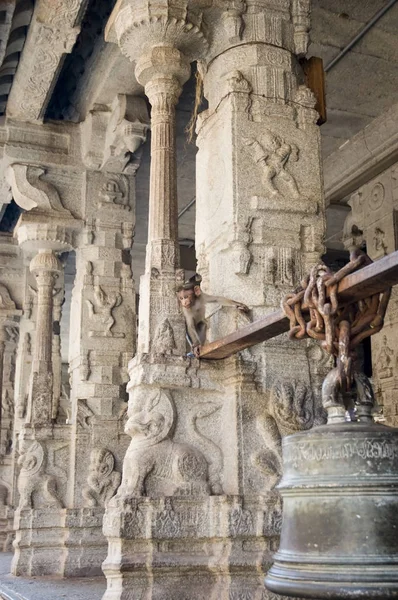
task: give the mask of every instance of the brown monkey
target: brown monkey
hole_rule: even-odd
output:
[[[205,293],[201,290],[200,285],[202,278],[199,274],[196,274],[185,282],[177,292],[178,298],[181,304],[186,324],[187,333],[194,355],[198,358],[200,350],[200,346],[205,343],[207,326],[205,319],[206,304],[211,303],[218,303],[223,306],[233,306],[245,313],[250,310],[245,304],[228,299],[223,297],[210,295]]]

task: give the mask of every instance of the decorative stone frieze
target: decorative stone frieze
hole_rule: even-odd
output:
[[[71,52],[80,31],[79,20],[79,13],[83,13],[84,0],[58,0],[54,2],[47,0],[41,0],[36,3],[23,53],[10,95],[7,106],[7,113],[9,117],[25,121],[36,121],[42,119],[64,55]]]

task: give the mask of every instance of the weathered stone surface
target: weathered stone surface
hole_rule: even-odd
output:
[[[394,165],[359,189],[351,196],[349,203],[351,210],[344,223],[343,240],[345,247],[349,249],[365,243],[367,251],[372,260],[376,260],[398,249],[397,224],[398,194],[398,165]],[[377,399],[383,410],[383,416],[388,424],[394,426],[398,425],[398,396],[396,376],[398,347],[396,332],[398,325],[398,302],[397,293],[393,288],[392,295],[386,315],[386,326],[383,331],[373,337],[371,341],[373,375]]]
[[[261,579],[276,543],[282,514],[277,494],[273,490],[281,475],[281,438],[288,433],[307,428],[323,419],[310,385],[318,388],[327,361],[309,345],[299,348],[281,340],[215,365],[183,358],[185,343],[175,295],[176,283],[183,280],[176,250],[177,218],[174,108],[183,82],[187,79],[189,59],[198,58],[209,108],[198,117],[198,131],[196,248],[205,291],[250,304],[253,319],[279,304],[282,295],[293,288],[323,250],[324,210],[321,188],[319,144],[314,97],[298,78],[297,56],[306,51],[309,3],[284,2],[270,18],[269,2],[194,3],[196,22],[185,0],[138,4],[126,1],[116,7],[108,25],[108,40],[117,41],[125,55],[136,62],[135,72],[152,106],[151,183],[146,271],[141,284],[138,351],[130,366],[128,421],[125,430],[132,438],[124,460],[122,484],[106,510],[103,529],[109,540],[109,552],[103,568],[108,578],[107,600],[145,595],[149,598],[267,598]],[[212,339],[235,329],[241,321],[234,307],[218,310],[210,320]],[[192,31],[196,36],[202,25],[208,42],[199,46],[188,37]],[[178,572],[185,571],[183,588]],[[224,573],[233,569],[234,574],[226,579]]]

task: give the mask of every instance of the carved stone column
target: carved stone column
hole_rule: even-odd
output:
[[[53,298],[55,291],[55,285],[63,266],[52,250],[48,249],[41,249],[33,259],[30,265],[30,270],[35,276],[37,287],[37,301],[36,336],[33,355],[32,376],[28,406],[28,412],[26,422],[37,426],[50,424],[53,418],[53,366],[52,362],[53,346]]]
[[[9,551],[11,539],[10,532],[11,520],[13,516],[13,452],[14,404],[15,355],[18,338],[18,323],[21,312],[17,307],[10,293],[9,289],[4,283],[0,283],[0,397],[1,401],[0,412],[0,551]],[[2,282],[12,278],[12,266],[6,274],[0,265],[0,275]]]
[[[145,99],[118,95],[105,115],[94,111],[82,126],[83,145],[82,152],[86,167],[84,191],[84,229],[79,237],[76,250],[76,274],[72,294],[69,351],[69,367],[71,387],[71,424],[72,428],[71,475],[68,484],[68,503],[75,508],[68,514],[66,523],[69,528],[67,554],[64,566],[64,576],[100,575],[102,563],[106,556],[107,543],[102,531],[102,521],[106,503],[115,494],[121,478],[122,463],[129,439],[123,432],[127,406],[125,386],[128,379],[127,366],[136,349],[136,288],[131,267],[135,221],[135,175],[140,164],[141,144],[145,139],[149,121]]]
[[[395,164],[375,178],[357,190],[351,197],[348,203],[352,208],[346,219],[343,232],[343,243],[347,250],[364,245],[368,254],[372,260],[376,260],[398,249],[398,165]],[[398,426],[398,344],[397,340],[398,328],[398,293],[393,287],[391,297],[385,320],[386,324],[382,332],[371,337],[372,366],[375,389],[378,401],[383,410],[383,415],[387,425]]]
[[[183,354],[185,345],[184,325],[175,299],[176,273],[179,266],[177,180],[175,108],[182,90],[182,85],[190,76],[190,63],[178,49],[168,46],[156,46],[139,59],[136,66],[136,74],[138,81],[142,84],[152,106],[151,119],[152,132],[148,241],[146,259],[146,271],[141,283],[140,324],[138,345],[140,352],[148,352],[155,341],[157,331],[167,320],[173,331],[175,350]]]
[[[160,599],[166,596],[174,599],[211,597],[218,598],[219,582],[214,575],[214,556],[210,539],[224,536],[224,528],[228,527],[223,516],[236,508],[237,500],[224,497],[212,498],[212,494],[222,494],[221,473],[223,466],[222,440],[218,434],[224,408],[215,393],[221,381],[212,381],[208,373],[200,371],[198,362],[185,359],[185,326],[176,301],[176,289],[184,274],[178,270],[175,132],[175,107],[183,84],[189,76],[189,62],[207,48],[202,26],[204,2],[192,4],[186,0],[170,0],[155,4],[146,0],[119,3],[110,19],[107,32],[108,40],[119,44],[123,53],[136,63],[136,76],[144,87],[152,107],[152,129],[150,207],[146,270],[141,282],[140,295],[138,352],[129,365],[129,398],[128,419],[125,429],[131,439],[124,461],[122,482],[117,494],[108,504],[104,519],[104,532],[109,541],[108,556],[102,567],[109,581],[104,600],[115,600],[131,595]]]
[[[294,288],[322,254],[325,219],[321,179],[320,137],[313,93],[308,89],[299,60],[305,54],[308,39],[309,1],[230,0],[214,3],[204,15],[211,44],[206,56],[198,63],[209,108],[199,115],[197,126],[196,248],[198,256],[198,271],[205,274],[203,289],[213,294],[230,297],[249,305],[253,321],[279,307],[282,297]],[[233,496],[234,501],[225,513],[226,539],[232,551],[217,564],[231,574],[230,580],[220,583],[220,598],[272,598],[263,588],[263,576],[277,543],[281,519],[281,505],[275,487],[281,475],[281,442],[284,435],[310,427],[322,418],[319,399],[319,381],[327,370],[327,358],[310,344],[292,342],[282,336],[213,365],[201,363],[200,372],[205,372],[219,385],[218,400],[223,406],[220,434],[223,463],[220,477],[224,492]],[[211,317],[209,339],[215,340],[244,325],[242,315],[232,308],[224,308]]]
[[[64,424],[59,424],[54,420],[53,352],[54,296],[57,292],[56,283],[62,269],[58,255],[73,248],[73,235],[79,228],[80,224],[64,206],[55,186],[42,176],[46,174],[45,169],[15,162],[9,169],[8,176],[15,200],[27,211],[22,214],[17,226],[18,242],[23,251],[34,255],[30,265],[30,271],[34,278],[30,286],[36,302],[35,315],[36,325],[32,351],[32,366],[26,410],[21,409],[20,416],[25,412],[24,422],[20,430],[17,443],[19,455],[17,462],[19,470],[17,479],[18,507],[15,512],[14,527],[16,536],[12,572],[17,575],[50,574],[62,574],[64,557],[65,491],[67,481],[70,428]],[[51,522],[51,531],[47,526]]]

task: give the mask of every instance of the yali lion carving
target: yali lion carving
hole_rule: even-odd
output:
[[[175,419],[175,408],[170,395],[162,390],[154,390],[134,389],[125,430],[132,440],[125,456],[122,483],[116,497],[191,495],[210,495],[210,489],[208,479],[208,464],[203,454],[198,450],[188,445],[174,442],[171,437]]]
[[[121,482],[121,474],[114,470],[115,464],[115,460],[113,454],[105,448],[94,448],[91,452],[90,458],[89,475],[87,479],[87,485],[83,490],[83,496],[85,500],[85,505],[90,507],[101,506],[105,506],[114,495]]]
[[[56,481],[54,477],[46,473],[46,459],[45,450],[41,444],[37,441],[32,442],[25,440],[20,447],[20,454],[18,462],[21,468],[18,479],[18,490],[20,497],[18,509],[45,508],[62,508],[62,504],[57,495]]]

